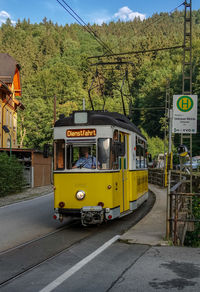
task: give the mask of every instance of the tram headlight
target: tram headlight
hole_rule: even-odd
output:
[[[78,192],[77,190],[76,197],[79,201],[80,200],[84,199],[85,195],[85,192],[81,190],[79,190]]]

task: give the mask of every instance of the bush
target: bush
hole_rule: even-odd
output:
[[[4,196],[12,193],[19,192],[22,188],[24,184],[23,171],[23,167],[19,162],[16,157],[12,155],[10,158],[6,153],[0,153],[0,196]]]

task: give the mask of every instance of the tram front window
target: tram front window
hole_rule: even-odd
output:
[[[67,145],[67,169],[77,169],[75,168],[82,169],[96,169],[96,146],[95,144],[93,145],[80,145],[82,146],[76,145]]]
[[[98,158],[99,168],[103,170],[107,169],[111,169],[112,168],[111,161],[111,149],[112,139],[108,138],[99,138],[98,141]]]

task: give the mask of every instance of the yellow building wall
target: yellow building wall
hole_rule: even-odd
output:
[[[2,101],[2,98],[0,98],[0,147],[3,148],[9,148],[10,146],[10,137],[11,135],[11,144],[12,148],[16,148],[18,147],[17,142],[17,113],[14,109],[14,102],[11,103],[13,103],[13,107],[7,104],[7,105],[4,104],[6,103]],[[6,125],[10,131],[10,136],[7,132],[6,134],[4,130],[3,132],[3,125]]]

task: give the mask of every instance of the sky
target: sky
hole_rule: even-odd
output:
[[[120,19],[122,21],[128,21],[132,20],[136,17],[140,17],[141,21],[151,16],[155,13],[166,12],[171,12],[182,3],[185,1],[181,0],[116,0],[64,0],[85,22],[91,24],[96,23],[100,25],[104,22],[108,23],[111,21],[116,21]],[[5,22],[9,17],[14,25],[19,18],[21,20],[29,18],[31,23],[38,23],[43,21],[44,17],[60,25],[70,24],[76,22],[63,8],[56,0],[0,0],[0,25]],[[192,0],[192,9],[196,10],[200,8],[200,0]],[[57,0],[62,3],[63,3],[63,0]],[[183,9],[183,4],[179,9]]]

